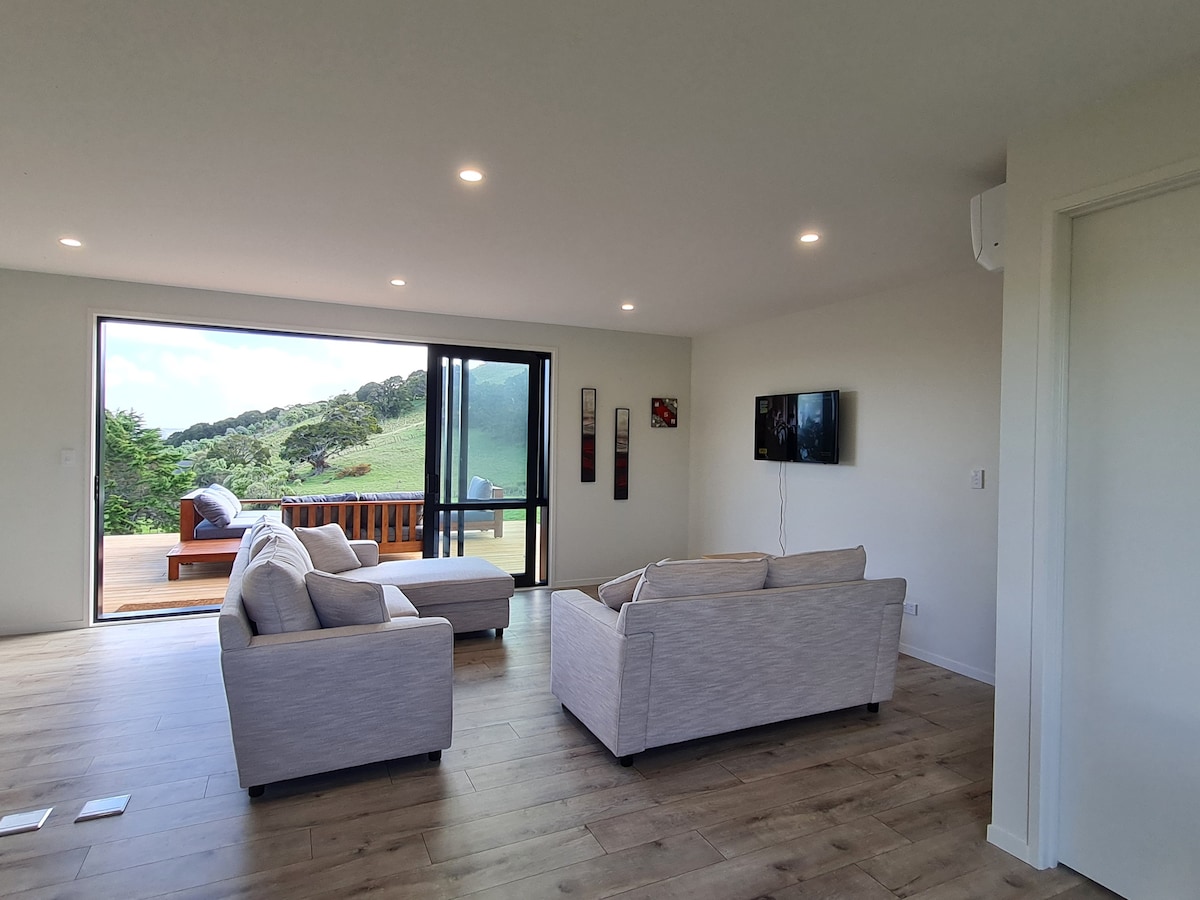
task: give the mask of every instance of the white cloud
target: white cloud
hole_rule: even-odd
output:
[[[425,368],[426,352],[422,346],[319,338],[310,338],[108,321],[105,327],[105,404],[110,408],[135,409],[153,427],[182,428],[197,422],[219,420],[252,409],[265,409],[321,399],[358,388],[361,384]]]

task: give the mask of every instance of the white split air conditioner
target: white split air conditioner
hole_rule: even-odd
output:
[[[975,260],[988,271],[1004,270],[1004,238],[1006,185],[1002,184],[971,198],[971,226],[973,246]]]

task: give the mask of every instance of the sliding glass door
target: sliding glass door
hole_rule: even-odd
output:
[[[424,521],[424,555],[428,557],[474,556],[487,559],[514,576],[518,587],[548,582],[548,426],[549,356],[541,353],[448,346],[430,346],[426,440],[426,475]]]

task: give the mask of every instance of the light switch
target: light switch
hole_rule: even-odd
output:
[[[983,489],[985,473],[983,469],[973,469],[971,475],[970,487],[973,489]]]

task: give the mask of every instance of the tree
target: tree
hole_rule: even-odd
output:
[[[191,488],[191,473],[179,466],[184,454],[166,445],[158,430],[145,426],[140,415],[133,411],[112,411],[105,409],[103,473],[104,495],[104,530],[110,534],[127,534],[150,531],[171,531],[179,528],[178,499]]]
[[[250,465],[265,465],[270,461],[271,451],[262,441],[249,435],[234,433],[214,441],[208,450],[208,457],[223,459],[231,464]]]
[[[330,405],[320,422],[299,426],[288,437],[281,448],[280,455],[283,459],[292,462],[310,462],[315,475],[320,475],[328,468],[330,459],[337,454],[353,447],[366,444],[370,435],[383,432],[369,404],[357,400],[338,397],[339,402]]]

